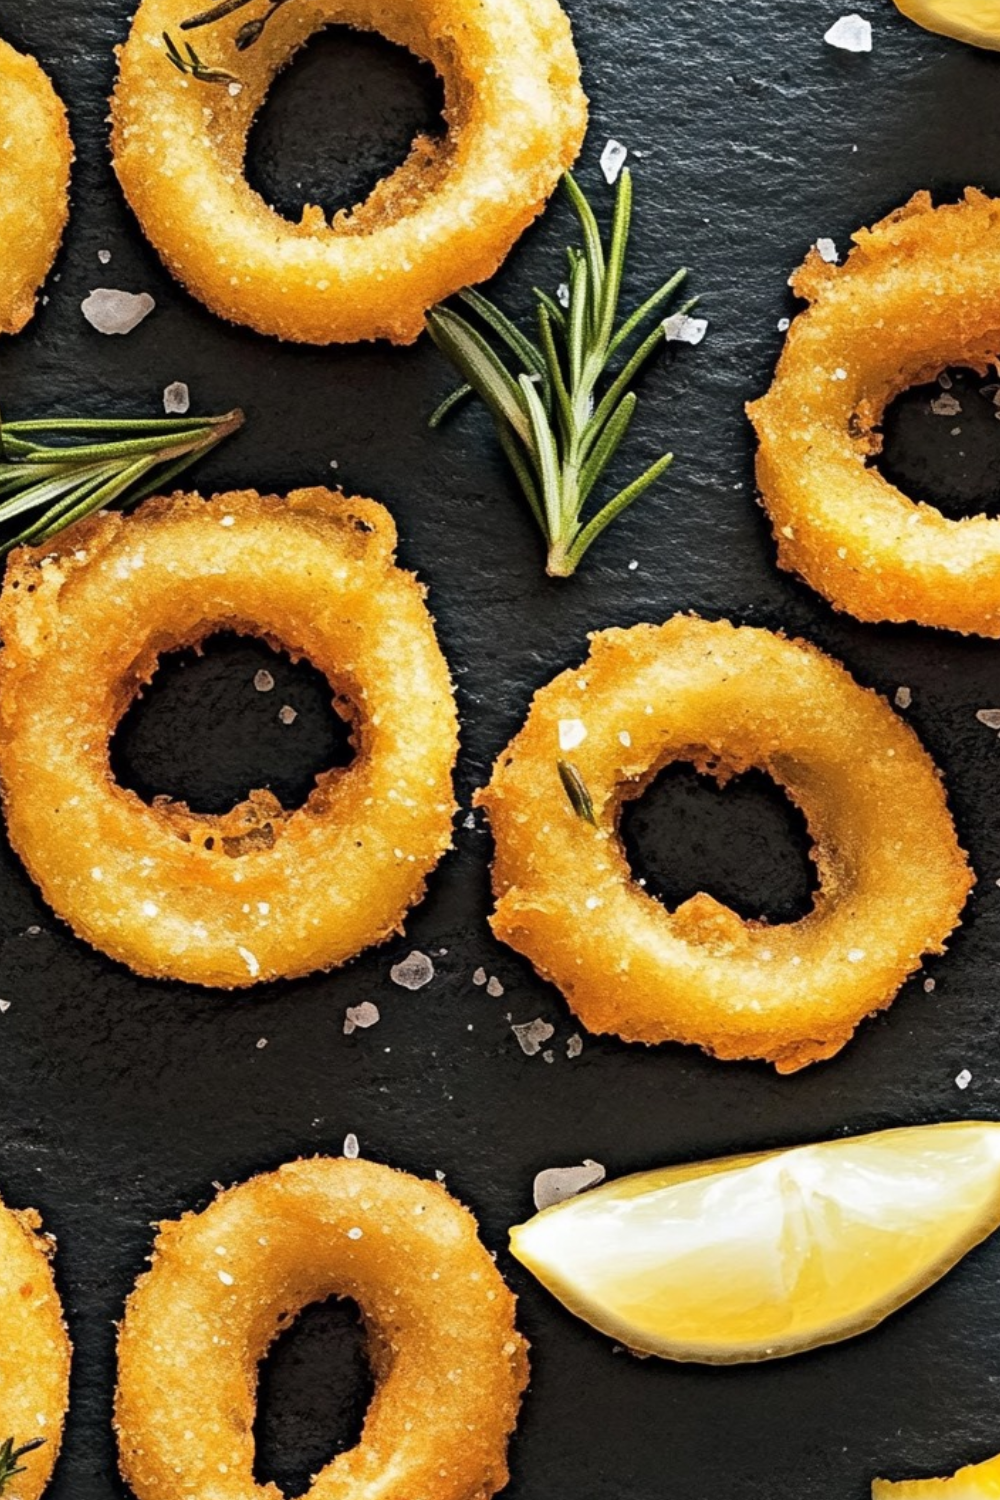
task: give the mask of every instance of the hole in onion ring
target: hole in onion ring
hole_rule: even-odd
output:
[[[873,461],[880,474],[911,498],[934,506],[952,519],[977,515],[1000,516],[1000,407],[993,402],[1000,389],[995,371],[984,377],[966,368],[946,371],[945,381],[914,387],[902,393],[887,409],[884,422],[884,451]]]
[[[358,1307],[352,1300],[333,1298],[306,1308],[273,1344],[259,1370],[258,1403],[254,1432],[256,1455],[254,1478],[259,1485],[276,1484],[287,1496],[304,1494],[315,1475],[338,1454],[355,1446],[360,1439],[364,1418],[374,1393],[374,1382],[365,1350],[365,1337]]]
[[[268,788],[289,811],[304,804],[314,787],[316,774],[353,760],[349,726],[334,711],[328,679],[307,661],[297,662],[260,640],[223,631],[207,639],[200,653],[190,648],[164,655],[151,682],[125,713],[111,743],[111,767],[116,780],[149,803],[161,796],[184,802],[196,813],[224,814],[241,802],[251,790]],[[259,673],[267,673],[274,686],[262,691],[254,684]],[[295,710],[291,723],[280,715],[285,707]]]
[[[809,852],[811,844],[802,813],[764,772],[752,771],[732,778],[725,786],[683,764],[674,764],[659,774],[639,799],[623,804],[620,836],[635,877],[646,881],[645,890],[672,910],[699,892],[707,892],[746,919],[782,923],[797,921],[811,910],[818,880]]]
[[[249,134],[246,163],[247,182],[283,217],[298,223],[305,203],[320,205],[329,216],[364,201],[376,186],[402,164],[417,136],[444,137],[444,88],[432,66],[380,36],[337,25],[314,35],[275,81]],[[324,122],[323,130],[315,128],[318,119]]]

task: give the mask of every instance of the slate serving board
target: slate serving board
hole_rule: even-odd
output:
[[[646,378],[628,460],[637,468],[669,443],[680,456],[670,479],[600,542],[577,580],[551,583],[482,414],[469,410],[436,436],[425,419],[452,379],[432,345],[319,350],[283,346],[221,323],[183,294],[137,231],[110,172],[105,120],[115,44],[127,33],[129,0],[1,0],[0,33],[41,58],[69,103],[77,149],[73,218],[45,309],[23,337],[0,344],[0,401],[5,414],[155,410],[167,382],[187,380],[197,410],[245,406],[249,428],[201,468],[203,489],[338,482],[388,503],[400,524],[402,561],[426,578],[460,699],[465,738],[458,778],[463,811],[539,685],[583,655],[587,630],[697,610],[805,635],[886,694],[910,686],[909,718],[942,768],[981,882],[954,944],[834,1061],[785,1080],[760,1065],[723,1065],[675,1046],[648,1050],[590,1037],[574,1061],[565,1044],[580,1029],[559,997],[487,932],[489,834],[463,826],[405,936],[334,975],[266,986],[236,998],[140,979],[77,942],[46,908],[7,847],[0,854],[0,1183],[7,1202],[37,1205],[59,1240],[58,1274],[76,1347],[72,1410],[51,1500],[121,1497],[110,1428],[115,1322],[152,1241],[150,1222],[207,1203],[214,1181],[229,1183],[303,1153],[334,1152],[355,1131],[366,1154],[446,1181],[474,1210],[521,1298],[521,1322],[534,1347],[533,1382],[512,1453],[511,1500],[863,1500],[871,1476],[939,1473],[1000,1450],[1000,1240],[976,1252],[943,1284],[867,1338],[793,1361],[723,1372],[632,1359],[565,1313],[505,1255],[506,1227],[530,1213],[532,1176],[542,1167],[596,1157],[613,1176],[655,1164],[906,1123],[997,1114],[1000,1098],[996,1011],[1000,918],[999,738],[975,720],[976,709],[1000,704],[1000,646],[918,629],[860,626],[775,569],[768,530],[755,504],[744,400],[765,387],[779,347],[778,320],[793,311],[785,277],[819,234],[838,242],[924,185],[949,195],[969,182],[1000,192],[1000,60],[921,33],[879,0],[858,0],[876,30],[872,56],[847,56],[823,44],[837,1],[570,0],[594,115],[580,177],[607,204],[596,160],[609,134],[635,150],[638,204],[631,287],[638,297],[684,259],[712,324],[705,344],[666,355]],[[321,680],[252,643],[222,640],[203,657],[169,661],[114,743],[117,772],[145,795],[166,791],[218,810],[259,784],[300,801],[317,769],[344,753]],[[414,129],[434,120],[441,96],[429,72],[384,43],[335,30],[312,45],[276,87],[252,141],[251,177],[279,206],[352,201],[400,158]],[[808,902],[809,868],[799,819],[761,777],[721,794],[678,772],[649,793],[628,824],[635,861],[669,901],[706,887],[746,912],[787,918]],[[264,1369],[259,1474],[298,1494],[312,1471],[356,1437],[369,1387],[350,1315],[334,1306],[309,1313]],[[1000,435],[989,396],[962,389],[962,417],[933,417],[926,390],[907,397],[890,420],[890,470],[958,511],[996,504]],[[531,282],[558,283],[570,217],[562,203],[517,248],[497,284],[506,306],[526,310]],[[97,285],[153,292],[157,311],[126,339],[101,338],[80,316],[80,300]],[[390,983],[389,966],[416,947],[434,956],[436,979],[416,995]],[[510,1026],[540,1016],[555,1025],[553,1062],[522,1054]],[[381,1024],[344,1036],[344,1009],[374,999]],[[479,965],[505,986],[498,998],[471,983]],[[268,695],[252,686],[261,665],[277,679]]]

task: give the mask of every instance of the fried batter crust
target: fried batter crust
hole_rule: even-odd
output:
[[[161,1227],[151,1267],[129,1299],[120,1335],[116,1421],[123,1474],[138,1500],[283,1500],[275,1484],[258,1485],[253,1478],[257,1368],[274,1338],[307,1305],[334,1295],[355,1299],[362,1310],[376,1389],[358,1445],[327,1464],[306,1493],[310,1500],[486,1500],[507,1483],[506,1449],[527,1380],[527,1346],[514,1327],[514,1300],[478,1236],[476,1220],[440,1186],[365,1160],[317,1159],[292,1163],[221,1194],[206,1210]]]
[[[33,317],[37,294],[54,261],[68,219],[70,170],[73,154],[65,108],[40,64],[0,40],[0,295],[0,333],[15,334]]]
[[[335,966],[396,931],[451,840],[457,719],[451,683],[419,582],[394,564],[395,528],[387,510],[373,501],[309,488],[278,499],[240,491],[204,501],[195,494],[148,501],[132,515],[104,514],[74,528],[60,551],[24,549],[13,555],[0,601],[0,776],[11,841],[52,906],[89,943],[145,974],[228,988]],[[120,718],[165,651],[197,644],[221,628],[256,635],[316,665],[331,681],[336,709],[352,723],[353,763],[321,774],[304,807],[286,811],[268,791],[258,791],[223,817],[201,815],[161,798],[152,807],[112,780],[109,743]]]
[[[319,0],[281,7],[258,42],[245,52],[236,52],[232,38],[243,16],[191,35],[205,64],[239,74],[238,91],[184,77],[169,63],[162,39],[192,13],[189,0],[142,0],[124,48],[112,106],[114,161],[120,182],[143,228],[173,273],[217,314],[281,338],[319,344],[378,338],[411,343],[423,329],[427,309],[461,288],[489,277],[542,208],[581,146],[588,113],[569,22],[556,0]],[[322,208],[306,204],[299,224],[283,218],[249,187],[244,172],[247,134],[275,75],[313,33],[332,22],[375,31],[432,63],[445,84],[447,133],[441,140],[418,137],[406,161],[359,206],[327,220]]]
[[[938,772],[914,735],[875,692],[859,687],[844,668],[811,646],[764,631],[678,615],[665,624],[596,633],[584,665],[560,675],[536,694],[526,724],[499,758],[482,800],[496,839],[494,931],[558,986],[587,1028],[640,1042],[693,1042],[721,1059],[761,1058],[786,1073],[837,1053],[866,1015],[889,1004],[925,953],[940,952],[957,921],[974,878],[957,841]],[[670,912],[633,880],[618,831],[622,802],[639,796],[665,765],[687,761],[721,782],[754,766],[768,772],[806,817],[819,884],[812,910],[799,921],[774,926],[744,919],[703,892]],[[596,827],[575,812],[559,779],[559,759],[573,763],[592,799]],[[560,722],[569,722],[573,739],[586,735],[572,751],[560,751]]]
[[[946,366],[996,367],[1000,349],[1000,308],[996,293],[1000,262],[1000,203],[970,187],[961,203],[936,207],[924,191],[887,219],[854,235],[855,246],[842,267],[825,263],[814,248],[790,284],[811,305],[793,321],[770,391],[747,408],[759,437],[756,479],[774,530],[780,566],[796,573],[835,606],[865,621],[906,621],[992,637],[1000,636],[1000,520],[982,515],[952,520],[932,505],[911,500],[867,463],[881,448],[880,424],[888,403],[905,388],[935,378]]]

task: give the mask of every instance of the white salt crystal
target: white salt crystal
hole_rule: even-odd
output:
[[[872,27],[870,21],[853,12],[837,20],[825,34],[824,41],[835,48],[853,53],[866,53],[872,51]]]
[[[380,1013],[377,1006],[369,1001],[365,1001],[356,1006],[350,1006],[346,1008],[343,1030],[345,1035],[349,1035],[356,1029],[369,1029],[378,1023],[380,1019]]]
[[[155,309],[155,299],[147,293],[134,294],[116,289],[100,288],[92,291],[81,304],[81,309],[88,322],[99,332],[106,335],[127,335]]]
[[[434,976],[434,967],[430,957],[419,951],[413,951],[409,956],[390,968],[390,977],[393,982],[407,990],[416,991],[428,984]]]
[[[110,263],[112,256],[110,250],[104,249],[100,249],[97,253],[97,258],[102,265],[106,265]]]
[[[360,1148],[357,1135],[353,1133],[349,1133],[344,1139],[343,1148],[343,1156],[348,1159],[358,1159],[360,1152]]]
[[[790,329],[791,321],[788,317],[783,317],[778,320],[777,326],[778,332],[786,332]]]
[[[164,412],[168,415],[186,415],[190,408],[190,394],[188,384],[178,381],[170,384],[163,391],[163,404]]]
[[[559,305],[564,308],[568,308],[570,304],[570,288],[568,282],[563,282],[558,286],[556,295]]]
[[[837,248],[835,243],[831,238],[821,237],[816,240],[815,247],[822,260],[831,264],[836,264],[839,258]]]
[[[955,1079],[955,1085],[959,1090],[964,1091],[968,1088],[972,1080],[972,1073],[967,1069],[963,1069]]]
[[[662,325],[667,342],[678,342],[694,345],[700,344],[706,335],[709,322],[703,318],[694,318],[682,313],[676,313],[665,319]]]
[[[533,1196],[536,1209],[540,1211],[565,1201],[602,1182],[607,1175],[603,1165],[587,1158],[581,1166],[545,1169],[534,1178]]]
[[[587,738],[587,731],[583,722],[577,718],[571,719],[560,719],[558,725],[559,750],[570,751],[578,747]]]
[[[609,139],[605,146],[600,159],[601,169],[608,184],[613,185],[617,181],[628,155],[628,150],[624,145],[614,139]]]
[[[549,1040],[554,1034],[554,1027],[540,1018],[536,1018],[530,1022],[512,1025],[512,1029],[523,1052],[529,1057],[537,1055],[545,1042]]]

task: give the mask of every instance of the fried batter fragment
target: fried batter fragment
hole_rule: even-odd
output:
[[[760,1058],[786,1073],[837,1053],[866,1015],[888,1005],[927,952],[941,952],[974,881],[956,837],[939,774],[912,732],[877,694],[856,684],[844,668],[812,647],[765,631],[678,615],[664,625],[607,630],[591,637],[591,654],[581,668],[563,673],[536,694],[526,724],[498,760],[482,798],[496,839],[494,931],[558,986],[587,1028],[639,1042],[693,1042],[721,1059]],[[756,766],[782,786],[806,817],[819,881],[813,909],[801,920],[778,925],[745,920],[704,892],[670,912],[634,882],[617,829],[623,800],[638,797],[664,767],[685,760],[721,781]],[[590,818],[567,792],[566,765],[587,792]]]

